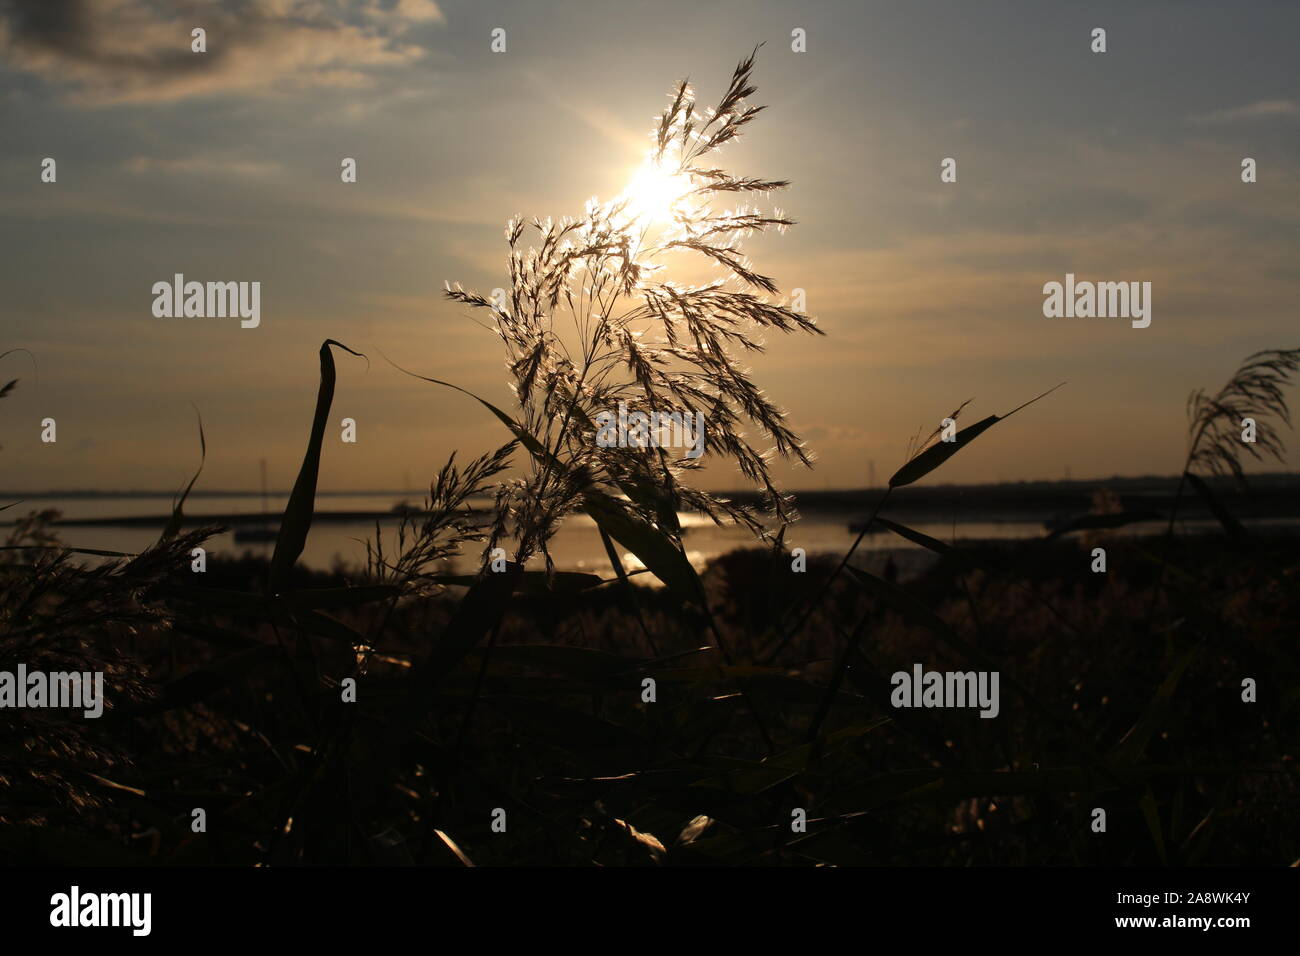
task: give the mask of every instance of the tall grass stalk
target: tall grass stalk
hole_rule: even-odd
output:
[[[739,355],[763,352],[762,331],[821,333],[813,320],[779,300],[775,280],[756,271],[742,250],[747,236],[795,224],[778,209],[767,214],[746,203],[718,210],[715,201],[784,189],[789,182],[738,176],[711,164],[712,155],[737,138],[765,107],[751,106],[753,53],[738,65],[716,109],[699,110],[689,81],[679,83],[653,131],[642,176],[674,188],[658,213],[644,210],[635,189],[606,203],[590,200],[582,217],[508,222],[508,280],[503,301],[449,284],[445,295],[453,301],[486,311],[505,348],[517,408],[516,427],[535,441],[530,475],[501,484],[497,497],[498,520],[489,547],[508,535],[516,542],[515,561],[521,564],[540,552],[551,567],[547,546],[561,520],[582,506],[584,492],[596,487],[621,496],[641,517],[680,546],[677,509],[696,509],[719,523],[740,523],[762,537],[765,528],[752,510],[690,486],[688,476],[706,464],[728,460],[761,491],[767,508],[784,522],[792,516],[790,498],[778,489],[769,470],[773,454],[810,466],[812,458],[779,409],[752,380]],[[597,415],[617,409],[621,401],[634,411],[703,413],[706,424],[705,451],[697,460],[669,448],[603,447],[597,443]],[[700,285],[687,285],[671,278],[669,260],[685,254],[720,272]],[[751,431],[772,443],[768,451],[754,447]],[[534,232],[534,245],[522,245],[527,231]]]

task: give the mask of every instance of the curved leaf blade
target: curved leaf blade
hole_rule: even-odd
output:
[[[326,339],[320,349],[320,384],[310,437],[302,465],[283,515],[272,558],[270,572],[270,589],[273,594],[286,590],[290,572],[302,553],[314,514],[314,504],[324,433],[335,390],[336,372],[331,346],[336,346],[358,357],[363,355],[332,339]]]

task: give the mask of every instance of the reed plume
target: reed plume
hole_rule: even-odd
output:
[[[1213,475],[1232,475],[1239,483],[1245,480],[1241,456],[1243,450],[1259,462],[1267,455],[1283,461],[1284,446],[1271,419],[1277,419],[1290,426],[1289,410],[1283,390],[1290,382],[1291,375],[1300,367],[1300,349],[1258,351],[1248,356],[1231,380],[1212,397],[1200,388],[1190,395],[1187,404],[1190,444],[1184,471],[1199,468]],[[1256,441],[1252,443],[1241,441],[1243,422],[1248,417],[1256,422]]]
[[[711,155],[736,139],[765,107],[747,105],[756,50],[738,64],[717,108],[700,111],[689,81],[679,83],[653,131],[646,166],[659,180],[679,185],[660,220],[636,211],[636,196],[626,194],[604,204],[590,199],[582,218],[507,223],[509,284],[497,300],[450,284],[445,293],[451,300],[488,311],[505,348],[522,429],[542,446],[527,478],[502,484],[498,496],[499,523],[492,542],[509,533],[518,541],[517,561],[542,551],[561,518],[580,506],[583,490],[596,485],[622,491],[646,520],[676,537],[676,511],[683,506],[708,514],[716,523],[739,521],[761,536],[764,528],[754,511],[688,486],[683,478],[704,461],[670,453],[670,449],[599,447],[595,417],[620,405],[649,412],[693,411],[706,419],[706,459],[730,459],[782,522],[793,518],[790,502],[774,483],[769,466],[774,454],[811,466],[812,458],[779,409],[753,381],[738,355],[765,351],[760,331],[822,333],[811,318],[770,297],[778,292],[775,280],[757,271],[743,253],[743,240],[752,234],[795,224],[778,209],[767,214],[747,204],[719,211],[710,203],[718,197],[771,192],[788,186],[787,181],[740,177],[711,164]],[[703,259],[721,273],[701,285],[683,285],[665,276],[665,257],[682,253]],[[771,447],[755,448],[751,431],[763,435]],[[535,246],[521,247],[528,228],[535,233]]]

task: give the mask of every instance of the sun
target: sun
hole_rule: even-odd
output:
[[[647,160],[634,174],[623,194],[628,203],[627,212],[634,219],[647,226],[672,221],[676,207],[692,189],[689,177]]]

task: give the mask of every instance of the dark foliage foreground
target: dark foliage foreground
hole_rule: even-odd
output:
[[[104,667],[110,675],[107,713],[98,721],[34,710],[2,712],[0,843],[7,863],[429,864],[456,865],[782,864],[1291,863],[1299,853],[1294,764],[1295,637],[1300,608],[1294,542],[1258,542],[1242,552],[1199,538],[1164,547],[1132,539],[1104,541],[1117,574],[1082,574],[1089,552],[1069,543],[1035,543],[953,554],[898,592],[870,593],[847,579],[835,584],[800,636],[772,659],[766,626],[824,588],[833,566],[814,562],[805,575],[791,574],[788,556],[755,550],[727,554],[703,575],[717,634],[733,656],[730,665],[669,591],[561,577],[548,592],[542,575],[526,578],[488,639],[475,647],[451,644],[468,599],[462,586],[393,603],[381,586],[325,576],[296,576],[292,606],[252,598],[264,562],[214,562],[205,576],[182,571],[192,539],[178,539],[144,558],[94,572],[76,568],[63,551],[9,551],[36,564],[6,564],[4,666]],[[1002,672],[1002,713],[986,721],[973,710],[891,708],[888,675],[920,661],[928,669],[969,669],[972,655]],[[1197,569],[1152,607],[1153,589],[1171,561]],[[1241,702],[1241,678],[1258,680],[1259,702]],[[845,644],[853,649],[839,685],[829,694]],[[1108,811],[1105,834],[1090,829],[1095,807]],[[344,703],[343,678],[357,679],[356,703]],[[807,811],[807,832],[791,829],[794,809]],[[193,809],[204,808],[207,832],[193,832]],[[655,702],[644,702],[645,678],[654,678]],[[505,833],[492,830],[496,810],[504,810]]]

